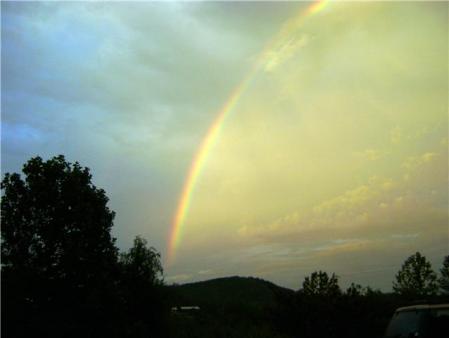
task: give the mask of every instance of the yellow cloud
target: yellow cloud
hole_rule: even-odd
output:
[[[348,191],[343,194],[332,199],[324,202],[313,208],[314,214],[337,214],[342,213],[344,214],[361,206],[366,204],[382,195],[382,193],[389,191],[394,186],[394,182],[390,179],[373,176],[368,180],[367,184],[362,185]]]
[[[403,136],[403,133],[401,128],[400,127],[396,127],[390,130],[390,140],[392,144],[396,144],[400,143]]]
[[[413,170],[422,165],[431,162],[438,154],[439,153],[431,152],[427,152],[423,154],[416,156],[411,156],[406,159],[402,164],[402,168],[403,167],[409,170]]]
[[[359,152],[356,154],[370,161],[375,161],[381,159],[385,154],[381,151],[377,149],[367,149],[362,152]]]

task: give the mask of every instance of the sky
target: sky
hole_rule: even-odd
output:
[[[91,169],[94,184],[106,190],[110,208],[117,212],[113,233],[121,250],[129,248],[135,235],[141,235],[162,254],[166,283],[182,283],[234,275],[259,277],[298,290],[305,276],[318,269],[337,274],[343,287],[355,282],[388,291],[405,258],[420,250],[438,270],[449,251],[448,184],[448,2],[113,2],[1,2],[1,172],[19,172],[26,161],[37,154],[45,159],[60,154]]]

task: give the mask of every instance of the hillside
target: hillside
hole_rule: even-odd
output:
[[[243,304],[251,306],[263,307],[274,305],[278,299],[294,295],[294,291],[289,289],[278,286],[272,283],[258,278],[233,276],[180,285],[175,285],[170,287],[175,305],[195,305],[210,306],[239,305]]]
[[[174,285],[169,287],[170,300],[171,306],[200,306],[200,311],[172,312],[170,325],[172,337],[179,338],[193,337],[197,338],[208,337],[226,338],[249,337],[272,338],[277,337],[282,338],[286,337],[278,333],[273,325],[274,321],[273,315],[277,306],[290,296],[294,296],[294,291],[280,287],[270,282],[257,278],[235,276],[179,285]]]

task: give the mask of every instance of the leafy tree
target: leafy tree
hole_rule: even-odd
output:
[[[23,167],[24,179],[18,173],[6,174],[1,183],[2,194],[1,205],[1,229],[2,287],[4,291],[2,300],[8,320],[6,327],[8,331],[5,336],[28,336],[32,331],[34,335],[51,336],[51,332],[59,336],[70,335],[79,335],[73,327],[78,327],[84,336],[96,334],[95,327],[107,321],[105,317],[111,307],[105,303],[112,301],[111,291],[117,264],[117,250],[115,246],[115,239],[111,237],[110,230],[113,225],[114,213],[107,206],[108,199],[104,191],[92,184],[89,169],[81,167],[78,162],[71,164],[61,155],[46,161],[39,157],[32,158]]]
[[[89,168],[82,168],[77,162],[73,165],[65,161],[64,156],[61,155],[45,162],[39,157],[31,159],[23,166],[24,181],[19,174],[6,174],[1,184],[4,194],[1,201],[1,210],[2,264],[5,270],[16,270],[27,269],[57,279],[76,278],[80,283],[88,283],[99,275],[105,267],[111,266],[116,260],[117,251],[110,233],[113,222],[114,214],[107,206],[108,199],[105,194],[104,190],[96,188],[92,183]]]
[[[345,294],[351,297],[355,297],[360,296],[363,294],[363,287],[359,284],[351,283],[350,287],[346,290]]]
[[[147,241],[138,235],[134,240],[133,246],[127,253],[121,253],[119,261],[125,274],[133,278],[133,280],[138,281],[152,285],[161,285],[163,282],[162,273],[163,275],[163,269],[160,260],[160,254],[153,247],[149,248],[147,246]]]
[[[381,291],[372,289],[370,286],[363,287],[359,284],[351,283],[350,287],[346,290],[345,295],[349,296],[349,297],[370,296],[375,296],[381,294]]]
[[[437,277],[430,264],[425,257],[418,252],[408,258],[403,264],[401,269],[396,276],[396,282],[393,283],[393,289],[396,293],[407,296],[419,296],[434,295],[437,290]]]
[[[338,277],[334,273],[329,277],[327,273],[322,271],[313,272],[310,277],[306,277],[303,283],[303,293],[306,295],[314,295],[329,296],[333,296],[341,294],[340,288],[338,284]]]
[[[441,289],[443,293],[448,294],[449,294],[449,255],[444,257],[443,266],[440,271],[441,275],[439,282],[440,289]]]
[[[168,317],[168,311],[165,292],[163,286],[163,271],[160,259],[160,254],[152,247],[147,247],[147,241],[138,235],[134,240],[133,247],[127,252],[120,254],[119,260],[121,272],[121,290],[124,294],[124,302],[126,309],[128,330],[127,335],[131,337],[146,337],[150,336],[155,337],[165,336]]]

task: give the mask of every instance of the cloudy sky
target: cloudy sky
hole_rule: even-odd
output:
[[[351,281],[387,290],[404,259],[419,249],[438,269],[449,250],[448,205],[448,2],[423,3],[389,2],[311,4],[306,2],[262,3],[225,2],[111,3],[38,3],[2,2],[2,91],[1,142],[2,172],[20,171],[22,164],[36,154],[46,158],[61,154],[92,169],[94,183],[106,190],[111,208],[117,212],[114,234],[121,249],[129,248],[135,235],[142,235],[162,253],[167,281],[180,283],[230,275],[257,276],[298,290],[305,275],[319,269],[338,274],[344,287]],[[170,249],[170,239],[191,168],[220,113],[226,113],[198,168],[175,246]]]

